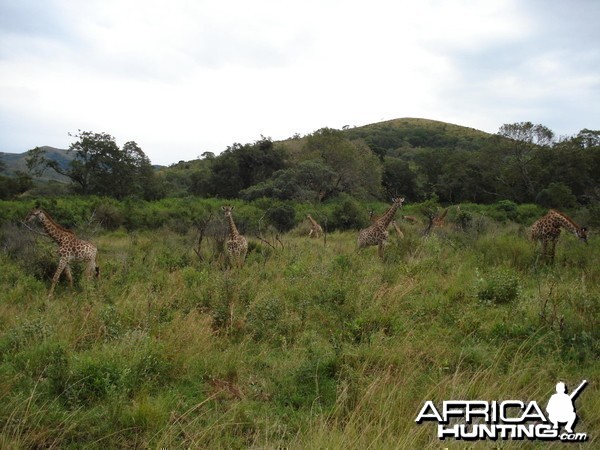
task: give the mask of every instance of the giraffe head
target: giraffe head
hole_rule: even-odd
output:
[[[232,213],[232,211],[234,208],[234,206],[229,205],[225,205],[221,207],[224,212],[225,217],[231,217]]]
[[[30,223],[37,218],[39,221],[44,214],[44,212],[42,209],[35,207],[37,208],[32,209],[29,213],[25,219],[25,222]]]
[[[586,227],[582,227],[577,229],[576,230],[575,235],[580,239],[587,244],[588,243],[587,238],[587,229]]]
[[[398,197],[396,198],[392,198],[392,202],[397,205],[401,207],[405,200],[403,197]]]

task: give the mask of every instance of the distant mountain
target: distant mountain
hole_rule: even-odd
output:
[[[8,153],[0,152],[0,159],[5,165],[4,175],[11,175],[18,171],[27,172],[26,159],[29,153]],[[74,158],[74,154],[68,152],[67,150],[54,148],[49,146],[42,146],[40,148],[46,151],[46,158],[57,161],[60,166],[64,168],[67,168],[69,164]],[[42,176],[36,179],[43,181],[49,181],[51,180],[64,182],[69,181],[67,177],[59,174],[52,170],[47,169]]]

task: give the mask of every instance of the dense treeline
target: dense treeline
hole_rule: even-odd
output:
[[[463,128],[469,132],[446,129],[446,123],[433,127],[427,121],[422,125],[400,128],[391,123],[346,130],[321,129],[310,135],[276,143],[264,138],[254,144],[234,145],[218,156],[210,154],[199,160],[173,166],[161,174],[170,192],[251,200],[263,197],[284,200],[322,201],[344,193],[360,199],[385,199],[400,193],[410,201],[423,201],[433,196],[443,203],[475,202],[487,204],[505,200],[521,203],[535,203],[545,207],[567,208],[582,205],[596,204],[600,198],[600,132],[584,129],[575,136],[556,140],[552,131],[545,127],[527,122],[501,126],[499,134],[491,135]]]
[[[253,143],[234,144],[218,155],[206,151],[198,160],[179,163],[157,172],[136,142],[128,142],[120,149],[112,136],[104,133],[80,132],[69,149],[75,158],[66,165],[47,158],[42,148],[29,151],[28,166],[32,175],[49,169],[66,176],[71,182],[70,190],[77,194],[151,200],[192,195],[252,201],[261,198],[276,200],[321,202],[347,194],[358,200],[387,201],[393,195],[403,195],[410,203],[435,198],[445,205],[468,202],[487,204],[508,200],[517,203],[534,203],[545,207],[568,208],[584,205],[593,207],[600,203],[600,131],[584,129],[574,136],[557,139],[548,127],[527,122],[503,125],[495,135],[444,123],[417,119],[403,119],[364,127],[339,130],[325,128],[303,137],[298,136],[278,143],[264,137]],[[0,178],[0,198],[11,198],[32,188],[31,178],[21,173],[17,178]],[[46,186],[31,193],[39,196],[57,191]]]

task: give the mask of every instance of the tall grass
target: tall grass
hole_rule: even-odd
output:
[[[355,232],[333,232],[324,240],[310,240],[296,230],[281,236],[281,246],[253,239],[246,264],[238,270],[227,267],[210,244],[201,259],[194,251],[197,231],[165,228],[143,232],[106,231],[93,237],[100,250],[101,279],[94,283],[78,279],[73,290],[61,281],[51,302],[45,300],[49,275],[35,269],[43,257],[19,258],[19,252],[1,253],[0,300],[0,447],[12,448],[439,448],[441,443],[430,425],[414,423],[424,400],[530,398],[544,404],[559,379],[571,386],[586,378],[592,381],[576,402],[580,419],[576,429],[587,432],[597,445],[600,428],[600,398],[595,381],[600,379],[599,347],[600,288],[597,240],[585,246],[567,236],[561,238],[554,266],[538,264],[535,251],[518,226],[485,221],[466,231],[440,230],[424,238],[418,226],[405,225],[402,241],[392,234],[384,259],[379,259],[375,247],[356,251]]]

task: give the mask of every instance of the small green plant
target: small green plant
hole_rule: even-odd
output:
[[[521,291],[521,284],[519,278],[515,272],[509,269],[502,268],[488,274],[485,278],[478,277],[477,282],[479,285],[476,295],[479,301],[486,304],[503,304],[515,301],[519,298]]]

